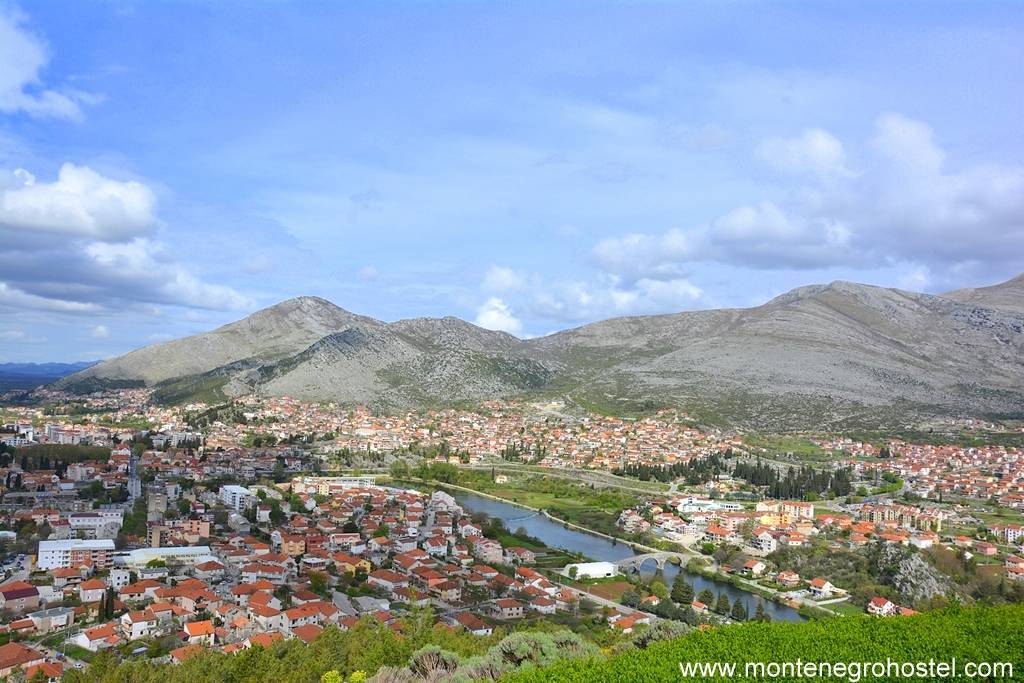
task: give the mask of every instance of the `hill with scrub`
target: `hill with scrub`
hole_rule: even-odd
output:
[[[109,653],[98,656],[87,669],[69,671],[64,678],[69,683],[204,683],[208,681],[303,683],[370,681],[376,683],[499,681],[510,683],[590,683],[594,681],[641,683],[682,680],[680,663],[733,662],[742,667],[745,662],[817,661],[822,662],[947,662],[1010,662],[1016,673],[1024,670],[1024,606],[951,608],[907,618],[848,617],[794,624],[747,623],[698,631],[669,640],[646,636],[646,630],[603,650],[575,634],[550,624],[546,631],[518,631],[505,636],[479,638],[432,625],[429,620],[409,621],[396,631],[368,618],[348,632],[329,628],[307,646],[298,640],[280,641],[267,648],[254,647],[234,655],[204,650],[178,665],[133,661],[120,663]],[[738,676],[727,680],[761,680]],[[864,680],[897,680],[865,676]]]

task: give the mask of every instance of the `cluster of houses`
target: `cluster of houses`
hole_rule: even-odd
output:
[[[7,617],[3,629],[24,638],[69,628],[68,643],[92,652],[166,639],[174,645],[165,656],[178,662],[203,648],[216,647],[230,653],[286,637],[310,642],[328,625],[349,629],[361,618],[371,617],[398,628],[397,620],[408,606],[433,604],[443,624],[487,636],[497,623],[574,608],[577,596],[530,567],[538,560],[534,551],[488,538],[450,495],[379,487],[358,479],[301,477],[270,492],[287,502],[303,502],[275,525],[266,514],[271,498],[256,487],[216,495],[232,498],[246,516],[258,520],[246,535],[208,523],[197,538],[203,545],[153,545],[118,551],[111,540],[78,538],[41,541],[31,579],[0,584],[0,609]]]

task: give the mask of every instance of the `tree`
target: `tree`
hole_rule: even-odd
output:
[[[755,621],[765,622],[769,622],[772,620],[765,610],[763,602],[759,601],[755,613]]]
[[[669,597],[669,591],[663,582],[659,580],[653,580],[649,586],[650,592],[661,600],[664,600]]]
[[[675,602],[682,605],[688,605],[694,600],[694,591],[692,585],[687,581],[685,573],[680,571],[675,578],[673,584],[671,594],[671,599]]]
[[[575,580],[578,575],[578,567],[574,565],[569,568],[568,573],[569,578]]]
[[[322,595],[326,594],[327,584],[327,578],[323,572],[310,572],[309,576],[310,580],[310,590],[315,593]]]
[[[631,588],[625,591],[620,598],[621,603],[626,606],[634,608],[638,606],[641,598],[640,594],[636,590]]]
[[[742,599],[738,598],[732,607],[731,612],[732,618],[737,621],[746,621],[749,615],[747,608]]]
[[[719,594],[716,606],[715,611],[726,616],[730,611],[731,605],[728,596],[723,592]]]
[[[714,604],[714,595],[711,590],[706,588],[707,589],[702,590],[698,597],[698,600],[710,609],[712,609]]]

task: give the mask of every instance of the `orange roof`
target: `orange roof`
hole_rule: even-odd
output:
[[[202,652],[204,650],[203,646],[198,644],[189,644],[171,651],[170,656],[176,661],[180,662],[185,660]]]
[[[307,644],[313,641],[324,629],[318,625],[311,624],[300,626],[292,629],[292,634]]]
[[[190,637],[210,635],[214,633],[214,626],[212,620],[204,620],[185,624],[184,630]]]

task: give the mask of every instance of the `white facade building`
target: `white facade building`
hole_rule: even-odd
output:
[[[248,505],[248,501],[252,498],[252,493],[246,488],[238,485],[231,484],[222,486],[219,491],[220,500],[226,505],[237,511],[242,509]]]

